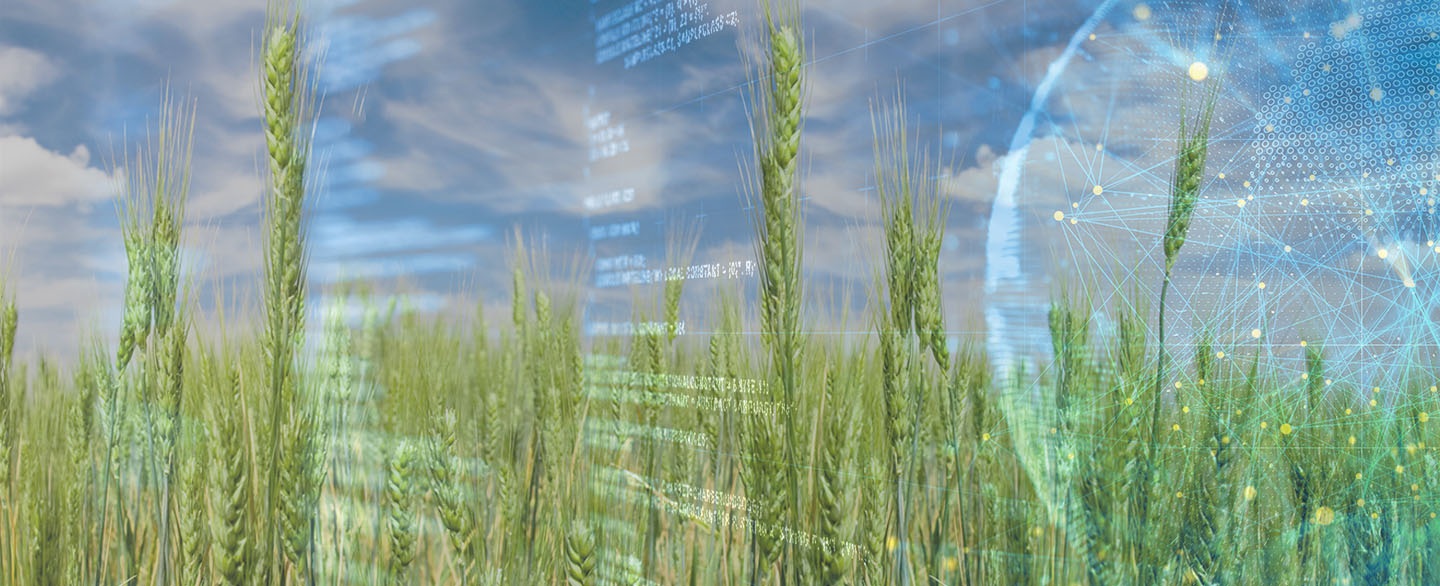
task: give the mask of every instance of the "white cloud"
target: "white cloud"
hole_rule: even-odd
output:
[[[0,136],[0,177],[0,204],[11,206],[55,206],[105,199],[113,195],[114,179],[109,173],[89,166],[89,151],[84,145],[79,145],[68,155],[46,149],[31,137],[13,136]]]
[[[0,116],[13,114],[24,99],[36,90],[55,80],[58,76],[57,67],[44,55],[35,51],[18,47],[0,47]]]

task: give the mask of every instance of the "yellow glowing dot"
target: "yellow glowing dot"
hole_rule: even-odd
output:
[[[1259,282],[1257,285],[1258,289],[1262,290],[1266,288],[1266,286],[1265,282]]]
[[[1244,496],[1245,500],[1253,500],[1257,496],[1257,492],[1256,488],[1252,485],[1247,485],[1244,491]]]
[[[1404,466],[1402,465],[1397,465],[1395,468],[1395,473],[1398,474],[1403,474],[1404,472]]]
[[[1178,424],[1174,424],[1173,426],[1172,424],[1172,431],[1180,431],[1180,427]]]
[[[1223,436],[1221,439],[1221,443],[1225,445],[1227,445],[1230,443],[1230,439],[1228,435],[1227,436]]]
[[[1260,428],[1264,429],[1268,428],[1268,422],[1262,421],[1260,424]]]
[[[1377,401],[1374,399],[1373,399],[1369,401],[1370,406],[1375,407],[1373,406],[1377,406]]]
[[[1096,145],[1096,150],[1099,151],[1103,151],[1104,147],[1104,143],[1100,143]]]
[[[1300,342],[1300,346],[1305,347],[1309,346],[1308,345],[1308,341],[1305,340],[1301,340]]]
[[[1152,9],[1146,4],[1142,3],[1135,6],[1132,12],[1135,19],[1141,21],[1145,21],[1152,17]]]
[[[1376,394],[1380,393],[1381,388],[1377,386],[1372,388],[1372,393]]]
[[[1346,408],[1345,413],[1346,415],[1350,415],[1352,414],[1352,410],[1350,408]]]
[[[1216,358],[1219,359],[1223,359],[1225,355],[1226,354],[1222,351],[1216,353]]]
[[[1310,181],[1314,181],[1316,178],[1317,177],[1313,174],[1312,174],[1308,176],[1308,180]]]
[[[1188,406],[1184,406],[1183,408],[1182,406],[1182,412],[1187,414],[1190,412],[1190,408]]]
[[[1428,422],[1429,418],[1428,412],[1421,412],[1418,417],[1418,420],[1423,423],[1424,422]]]
[[[1226,178],[1226,174],[1222,172],[1218,174],[1218,178],[1220,179],[1224,179]]]
[[[1174,383],[1175,388],[1179,389],[1184,387],[1183,386],[1183,382],[1178,381]]]
[[[991,438],[990,434],[986,433],[985,433],[981,436],[982,441],[989,441]]]
[[[1208,66],[1202,62],[1196,61],[1189,66],[1188,70],[1188,74],[1191,79],[1195,81],[1203,81],[1208,77],[1209,71]]]
[[[1101,195],[1103,192],[1103,187],[1099,185],[1095,185],[1092,189],[1092,193],[1095,195]]]
[[[1072,218],[1068,220],[1070,224],[1074,225],[1078,223],[1078,220],[1074,218]]]
[[[1300,202],[1302,206],[1308,206],[1309,204],[1308,198],[1302,198],[1301,202]]]
[[[1244,183],[1243,181],[1243,186],[1247,188],[1251,187],[1252,183],[1249,181],[1245,181]]]
[[[1378,519],[1378,512],[1372,512],[1370,516],[1371,516],[1372,519]]]
[[[1075,459],[1075,454],[1072,452],[1068,454],[1068,459],[1072,460]]]
[[[1262,334],[1260,329],[1256,328],[1258,329],[1252,329],[1251,334],[1252,338],[1256,338],[1256,339],[1260,338]]]
[[[1133,398],[1131,398],[1127,397],[1125,400],[1125,404],[1128,406],[1133,404]]]
[[[898,545],[898,539],[894,536],[889,536],[886,540],[886,547],[888,551],[894,551]]]
[[[1179,498],[1183,498],[1184,495],[1183,492],[1178,492],[1177,490],[1176,496],[1177,500]]]
[[[1387,160],[1387,165],[1392,166],[1394,165],[1395,160],[1392,158],[1388,159]]]
[[[1287,423],[1280,425],[1280,430],[1282,434],[1287,435],[1291,434],[1293,430],[1292,426]]]
[[[1053,215],[1054,221],[1062,221],[1065,216],[1063,212],[1064,211],[1056,210]]]
[[[1275,128],[1273,124],[1267,124],[1265,128],[1266,132],[1272,132],[1276,129]]]
[[[956,558],[950,556],[944,557],[944,566],[947,572],[954,572],[958,567],[958,562]]]
[[[1033,534],[1038,537],[1042,535],[1043,535],[1043,531],[1041,527],[1037,527],[1033,529]]]
[[[1078,209],[1078,202],[1072,202],[1072,209]]]
[[[1434,385],[1433,384],[1430,388],[1431,393],[1436,393],[1440,388]]]
[[[1374,101],[1379,101],[1383,99],[1385,95],[1383,90],[1379,87],[1373,87],[1369,93],[1370,98]]]
[[[1096,40],[1096,35],[1092,33],[1093,34],[1090,34],[1088,38],[1092,41]]]
[[[1374,210],[1366,208],[1368,209],[1365,209],[1365,215],[1370,216],[1368,215],[1373,215],[1373,211]]]
[[[1386,259],[1388,256],[1388,251],[1385,249],[1379,249],[1377,253],[1380,259]]]
[[[1363,473],[1358,472],[1354,475],[1356,480],[1361,480],[1363,477]]]
[[[1286,252],[1290,252],[1292,251],[1292,247],[1288,245],[1284,246],[1284,251]]]
[[[1245,206],[1246,202],[1244,199],[1237,199],[1236,204],[1238,207],[1242,208]]]
[[[1333,379],[1325,379],[1324,385],[1331,385],[1333,381],[1331,380]]]
[[[1359,507],[1364,507],[1365,505],[1365,501],[1363,498],[1359,498],[1358,500],[1357,498],[1356,505]]]
[[[1322,506],[1315,510],[1315,523],[1319,525],[1330,525],[1334,520],[1334,511],[1330,507]]]

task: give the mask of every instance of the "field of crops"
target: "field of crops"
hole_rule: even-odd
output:
[[[626,584],[1440,584],[1440,400],[1440,374],[1416,369],[1398,388],[1359,386],[1328,378],[1325,339],[1300,343],[1307,370],[1298,378],[1265,364],[1266,331],[1214,332],[1201,318],[1194,343],[1166,345],[1166,295],[1205,178],[1211,114],[1222,79],[1176,81],[1189,106],[1178,117],[1159,303],[1135,293],[1117,307],[1097,308],[1084,293],[1055,292],[1049,316],[1052,361],[1033,372],[993,372],[981,338],[948,345],[939,267],[947,207],[935,164],[908,136],[903,103],[881,105],[872,113],[883,241],[864,315],[837,317],[872,334],[842,341],[807,334],[800,184],[807,73],[803,25],[792,11],[776,9],[761,33],[767,53],[757,67],[755,147],[746,165],[759,278],[688,313],[708,315],[709,332],[679,335],[683,279],[637,290],[635,323],[662,324],[623,338],[582,336],[581,283],[552,280],[547,257],[515,237],[511,313],[436,320],[356,283],[319,293],[308,288],[309,134],[316,103],[303,58],[303,19],[277,10],[261,44],[262,113],[267,147],[263,292],[253,325],[201,332],[193,290],[181,275],[193,103],[167,101],[150,144],[127,155],[120,209],[127,263],[123,321],[67,361],[14,357],[17,330],[27,327],[0,272],[0,584]],[[1092,316],[1103,308],[1116,320],[1113,337],[1099,335]]]

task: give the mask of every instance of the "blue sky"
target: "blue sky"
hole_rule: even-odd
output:
[[[750,248],[738,170],[750,136],[745,121],[746,76],[741,29],[734,26],[628,70],[620,60],[596,65],[595,20],[619,2],[439,2],[310,2],[314,38],[323,39],[326,100],[316,136],[326,168],[312,227],[313,277],[319,286],[343,274],[390,280],[404,275],[411,290],[431,291],[445,305],[468,305],[478,297],[501,304],[509,235],[516,225],[558,254],[588,249],[583,225],[643,221],[647,228],[622,246],[659,258],[666,242],[657,220],[687,220],[704,241],[696,257],[742,257]],[[91,328],[107,331],[119,305],[122,257],[115,219],[113,159],[138,142],[166,90],[195,98],[198,108],[188,252],[204,297],[217,287],[245,305],[257,271],[261,139],[253,62],[266,7],[259,1],[108,0],[101,2],[22,0],[6,3],[0,22],[0,128],[6,179],[0,197],[0,230],[28,331],[27,346],[65,352]],[[904,83],[912,113],[931,126],[944,119],[954,160],[969,160],[983,143],[998,148],[1026,100],[1024,54],[1054,41],[1088,12],[1082,4],[928,2],[879,7],[870,2],[812,2],[806,12],[807,35],[817,63],[808,131],[824,143],[812,149],[809,185],[850,194],[815,198],[813,222],[835,228],[866,222],[873,205],[864,198],[870,154],[869,103]],[[634,148],[625,159],[586,178],[586,107],[626,120]],[[619,212],[590,214],[581,201],[607,174],[639,187],[636,201]],[[753,25],[755,6],[743,1],[716,1],[708,10],[717,15],[735,12],[745,27]],[[821,247],[812,248],[818,273],[860,276]],[[843,240],[845,235],[815,228],[811,238]]]
[[[310,0],[313,40],[324,49],[325,104],[315,133],[323,166],[311,231],[315,291],[345,274],[415,291],[428,309],[457,310],[482,302],[495,313],[508,299],[509,239],[516,228],[560,260],[577,256],[595,284],[594,259],[641,255],[651,267],[677,263],[666,254],[675,233],[698,236],[692,263],[727,263],[752,258],[742,170],[749,153],[747,57],[755,58],[755,4],[749,0],[710,0],[699,15],[712,33],[652,59],[597,59],[597,25],[626,0],[421,0],[417,2]],[[1192,62],[1204,60],[1229,73],[1220,109],[1226,143],[1212,168],[1239,177],[1256,168],[1257,117],[1276,84],[1308,83],[1298,63],[1316,51],[1344,51],[1371,21],[1349,16],[1405,5],[1378,0],[1341,5],[1298,0],[1278,3],[1025,0],[810,0],[803,18],[811,60],[804,183],[808,283],[823,306],[829,291],[868,286],[876,247],[871,112],[875,103],[902,95],[915,138],[943,163],[952,208],[944,270],[951,327],[960,337],[981,328],[987,240],[997,182],[1007,157],[1021,157],[1023,205],[1038,291],[1072,252],[1127,270],[1109,288],[1135,280],[1135,265],[1152,251],[1158,209],[1147,198],[1165,192],[1178,100],[1175,89]],[[112,155],[136,143],[166,89],[195,98],[198,110],[187,250],[204,305],[219,294],[253,310],[259,262],[260,127],[254,61],[265,8],[261,0],[9,0],[0,13],[0,240],[26,325],[21,347],[67,353],[91,330],[109,332],[118,318],[123,258],[115,219]],[[1247,221],[1249,240],[1283,234],[1288,227],[1235,218],[1234,186],[1216,180],[1212,245],[1194,273],[1224,273],[1225,284],[1196,278],[1194,289],[1239,291],[1278,260],[1267,252],[1242,261],[1224,221]],[[653,288],[586,288],[590,320],[627,320],[632,298],[653,296]],[[1016,131],[1041,81],[1057,62],[1062,64],[1024,153],[1013,152]],[[701,325],[714,285],[751,287],[754,281],[711,279],[690,287],[692,320]],[[1410,23],[1417,48],[1399,49],[1423,75],[1433,20]],[[592,134],[606,127],[626,145],[618,156],[591,160]],[[1057,232],[1050,216],[1071,203],[1069,219],[1093,220],[1095,232]],[[586,207],[586,197],[628,192],[616,207]],[[591,240],[590,230],[618,225],[619,237]],[[1231,320],[1249,319],[1236,303],[1225,302]],[[1422,120],[1411,135],[1425,137],[1435,123]],[[1103,5],[1090,37],[1078,33]],[[1211,42],[1224,23],[1235,39]],[[1291,199],[1290,187],[1259,193]],[[1345,92],[1348,82],[1313,87]]]

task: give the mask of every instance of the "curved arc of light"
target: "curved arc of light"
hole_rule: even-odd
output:
[[[1105,0],[1071,37],[1064,51],[1050,64],[1032,96],[1030,105],[1012,137],[1009,152],[1005,156],[988,226],[985,254],[985,320],[987,328],[987,349],[997,380],[1007,380],[1016,366],[1023,366],[1030,372],[1029,364],[1017,361],[1018,347],[1024,343],[1025,329],[1018,327],[1020,321],[1036,317],[1027,314],[1038,311],[1042,320],[1048,308],[1022,302],[1028,283],[1020,265],[1021,228],[1016,196],[1038,117],[1042,114],[1055,84],[1079,49],[1080,45],[1099,25],[1119,1]]]

